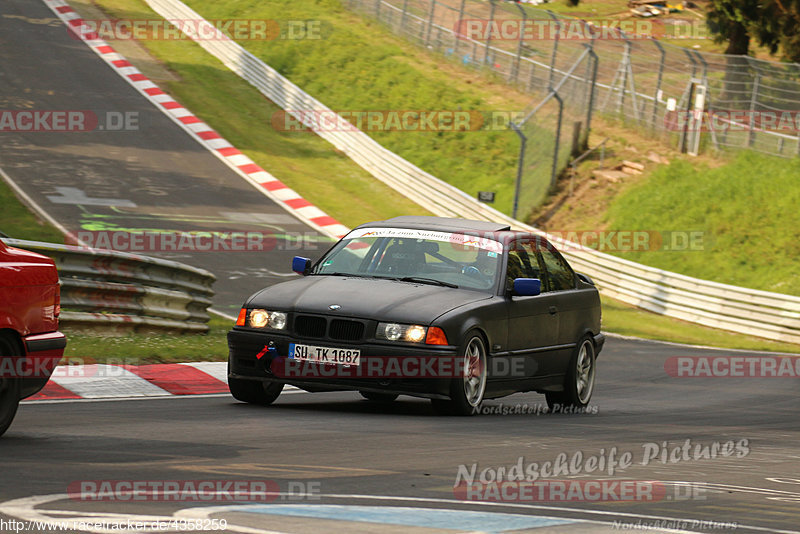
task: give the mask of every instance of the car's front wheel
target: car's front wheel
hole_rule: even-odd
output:
[[[386,403],[394,401],[399,396],[398,394],[363,391],[359,391],[362,397],[368,400],[375,402],[382,402]]]
[[[16,414],[18,408],[20,397],[20,390],[21,386],[19,377],[15,377],[11,372],[11,376],[0,376],[0,435],[1,437],[10,426]],[[18,355],[13,346],[7,339],[0,338],[0,360],[7,358],[12,358]],[[7,368],[14,368],[14,366],[3,366]]]
[[[564,384],[564,392],[550,392],[546,393],[547,404],[551,412],[556,412],[565,407],[573,408],[577,407],[581,408],[587,406],[593,393],[595,381],[596,355],[594,344],[590,338],[586,337],[581,340],[577,346],[570,361]]]
[[[487,376],[487,354],[486,345],[481,334],[472,331],[467,337],[460,354],[462,365],[460,376],[452,379],[450,387],[450,401],[436,399],[432,401],[434,408],[437,412],[458,415],[474,415],[479,413],[485,392]]]
[[[284,383],[265,383],[258,381],[230,378],[229,377],[228,382],[230,391],[233,397],[240,401],[260,405],[268,405],[274,402],[280,395],[284,386]]]

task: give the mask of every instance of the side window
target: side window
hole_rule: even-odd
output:
[[[548,291],[554,291],[571,289],[575,289],[575,276],[572,270],[561,257],[547,247],[540,247],[541,256],[548,275],[549,285]]]
[[[509,248],[508,257],[508,264],[506,280],[506,287],[510,290],[513,286],[513,280],[517,278],[541,278],[540,270],[537,257],[535,253],[534,248],[530,243],[523,240],[518,240],[513,242]]]

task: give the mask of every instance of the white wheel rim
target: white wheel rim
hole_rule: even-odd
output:
[[[476,337],[472,338],[467,346],[464,357],[464,374],[463,381],[465,397],[470,406],[474,407],[480,404],[483,398],[486,381],[485,351],[482,342]]]
[[[576,390],[578,398],[582,404],[587,403],[591,397],[593,390],[595,378],[595,370],[593,348],[590,341],[586,340],[581,344],[576,361]]]

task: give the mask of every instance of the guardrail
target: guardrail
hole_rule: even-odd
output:
[[[603,294],[652,312],[715,328],[791,343],[800,343],[800,297],[742,288],[694,278],[642,265],[581,247],[553,236],[547,237],[564,250],[564,254],[577,269],[593,278]],[[376,178],[437,215],[495,221],[509,224],[514,228],[546,234],[480,203],[465,193],[431,175],[383,147],[364,133],[348,126],[345,131],[315,131],[319,136],[327,140]],[[223,62],[226,66],[260,90],[265,96],[302,121],[321,112],[333,115],[332,111],[222,33],[218,32],[215,39],[198,39],[196,34],[188,34],[196,43]],[[201,16],[178,0],[147,0],[148,5],[166,19],[202,20]],[[202,35],[217,31],[209,22]],[[198,25],[182,25],[196,29]]]
[[[36,252],[52,258],[56,264],[61,282],[61,322],[68,325],[85,325],[126,330],[149,329],[200,333],[208,331],[208,308],[212,303],[214,275],[207,271],[177,262],[121,252],[41,242],[4,238],[6,245]]]

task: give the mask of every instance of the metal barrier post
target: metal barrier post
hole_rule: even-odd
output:
[[[435,12],[436,0],[431,0],[431,4],[429,16],[426,33],[425,40],[425,46],[429,45],[431,30],[433,25],[433,21]]]
[[[512,214],[512,218],[516,219],[518,210],[518,207],[524,163],[527,138],[516,124],[513,121],[509,123],[511,128],[516,132],[520,139],[521,143],[520,152],[518,160],[518,164],[513,203]]]
[[[754,127],[755,119],[755,115],[754,115],[757,102],[760,79],[760,75],[756,74],[753,84],[753,90],[751,94],[751,98],[749,110],[750,110],[749,124],[749,128],[746,147],[752,147],[754,142],[755,134]]]
[[[457,57],[460,41],[461,30],[463,27],[463,16],[464,18],[466,0],[461,0],[458,18],[457,23],[457,28],[455,33],[454,54]]]
[[[707,63],[700,53],[694,50],[695,54],[702,66],[702,78],[704,89],[704,95],[703,93],[704,102],[708,109],[709,127],[710,136],[715,149],[719,150],[719,145],[716,134],[710,119],[712,116],[712,110],[708,79],[707,73],[708,69]],[[701,120],[701,127],[699,127],[696,135],[695,150],[696,152],[699,146],[699,141],[702,134],[702,118]],[[696,153],[692,155],[697,155]]]
[[[651,123],[651,127],[655,129],[658,109],[658,105],[661,99],[662,93],[661,89],[665,64],[666,52],[663,46],[659,42],[658,40],[653,39],[652,42],[658,49],[660,53],[659,70],[658,68],[657,80],[653,102],[653,106]]]
[[[553,92],[553,96],[558,103],[559,107],[558,117],[555,140],[556,139],[553,157],[552,169],[551,173],[550,192],[552,192],[555,188],[558,169],[558,159],[560,140],[563,118],[563,100],[558,93]]]
[[[555,23],[556,27],[555,37],[553,45],[553,49],[551,57],[549,78],[548,79],[548,90],[552,90],[553,86],[553,82],[554,74],[556,63],[559,40],[561,25],[559,20],[556,15],[551,10],[546,11]]]
[[[519,4],[515,3],[515,5],[521,13],[522,19],[520,34],[518,38],[517,51],[510,75],[509,80],[511,84],[517,81],[519,74],[520,65],[527,22],[527,17],[524,8]]]
[[[599,59],[594,49],[594,39],[586,45],[589,47],[589,57],[592,62],[592,70],[590,87],[589,92],[589,100],[587,108],[586,127],[586,134],[587,146],[588,144],[588,137],[591,130],[591,122],[593,114],[594,101],[595,97],[596,82],[599,63]]]
[[[491,29],[493,25],[494,21],[495,12],[496,6],[496,0],[490,0],[490,16],[488,26],[489,30],[487,33],[487,37],[485,47],[484,61],[484,65],[491,64],[489,54],[491,43]]]

